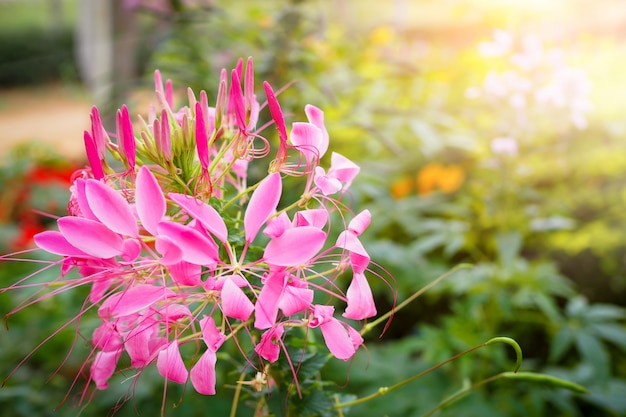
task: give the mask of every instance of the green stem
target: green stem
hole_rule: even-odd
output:
[[[517,343],[513,339],[505,337],[497,337],[479,345],[477,345],[467,350],[449,358],[442,362],[430,368],[389,387],[382,387],[378,389],[378,391],[368,396],[360,398],[356,400],[336,405],[331,409],[337,409],[349,407],[358,404],[366,402],[386,394],[415,380],[465,355],[483,347],[496,343],[506,343],[513,347],[517,356],[516,366],[515,370],[517,370],[521,364],[522,358],[522,354],[521,349]]]
[[[471,264],[459,264],[447,272],[441,275],[412,295],[400,304],[393,308],[388,312],[370,323],[366,324],[360,332],[362,336],[370,331],[384,321],[390,318],[391,316],[405,307],[420,296],[425,292],[456,272],[462,269],[469,269],[474,266]]]
[[[550,385],[555,387],[564,388],[579,393],[586,393],[587,391],[584,387],[569,381],[564,380],[553,376],[531,372],[504,372],[485,379],[460,390],[450,396],[426,413],[421,417],[428,417],[438,410],[442,409],[452,403],[458,400],[470,392],[488,383],[501,379],[507,379],[522,380]]]
[[[501,373],[494,376],[487,378],[460,390],[450,396],[440,403],[435,407],[421,416],[423,417],[427,417],[439,410],[456,401],[466,395],[470,392],[488,383],[499,379],[503,377],[504,373]]]

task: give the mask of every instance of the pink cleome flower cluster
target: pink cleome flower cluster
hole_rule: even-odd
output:
[[[333,153],[327,170],[320,163],[330,144],[322,110],[308,104],[305,109],[308,122],[295,122],[288,133],[283,113],[270,84],[263,84],[268,101],[261,106],[254,93],[253,63],[249,58],[245,68],[241,59],[230,75],[223,69],[215,106],[210,108],[205,91],[198,98],[188,89],[189,105],[175,110],[171,81],[164,86],[159,71],[154,72],[157,103],[146,120],[139,118],[140,129],[133,125],[127,107],[118,111],[115,143],[104,129],[97,109],[93,107],[91,131],[83,134],[90,167],[76,173],[68,215],[57,220],[58,231],[45,231],[34,236],[38,248],[62,257],[63,276],[75,269],[81,277],[67,286],[90,285],[90,294],[83,311],[96,310],[100,323],[93,333],[89,375],[99,390],[107,388],[110,377],[120,368],[122,355],[128,355],[130,367],[140,370],[154,363],[164,379],[185,385],[189,379],[196,392],[209,395],[216,394],[216,354],[226,340],[244,338],[254,347],[255,357],[247,361],[261,371],[276,361],[285,349],[284,338],[291,328],[319,329],[331,354],[344,361],[352,357],[363,342],[360,332],[337,316],[334,307],[344,305],[343,318],[360,321],[377,315],[366,273],[371,260],[358,237],[371,223],[368,210],[353,215],[341,200],[360,168],[341,154]],[[248,185],[248,164],[271,154],[270,142],[259,133],[272,122],[278,128],[279,146],[263,180]],[[306,185],[297,201],[284,201],[283,182],[286,177],[297,177]],[[257,129],[260,112],[267,103],[272,121]],[[190,342],[199,345],[193,357],[183,357],[180,347]],[[107,151],[125,168],[116,173],[106,157]],[[347,273],[353,275],[345,293],[337,279]],[[331,226],[332,218],[342,226],[335,234]]]

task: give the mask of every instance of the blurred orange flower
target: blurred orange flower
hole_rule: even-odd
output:
[[[417,186],[419,195],[426,195],[437,190],[447,193],[455,192],[465,181],[465,172],[459,165],[444,165],[437,163],[429,163],[420,170],[417,175]]]
[[[391,194],[394,198],[399,199],[403,198],[409,195],[414,188],[414,182],[412,176],[407,175],[395,181],[392,185],[390,189]]]

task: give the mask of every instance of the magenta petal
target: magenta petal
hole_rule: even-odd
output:
[[[244,225],[246,240],[249,243],[253,241],[261,227],[266,221],[271,214],[275,211],[280,199],[282,191],[282,183],[280,175],[277,171],[270,174],[260,182],[257,188],[252,195],[244,216]]]
[[[235,114],[238,127],[240,131],[245,132],[247,124],[246,119],[246,111],[243,93],[241,86],[241,71],[232,70],[231,75],[231,85],[229,97],[229,110],[233,110]]]
[[[92,256],[71,245],[61,233],[56,231],[45,231],[34,235],[34,243],[40,248],[51,253],[63,256],[78,257],[90,257]]]
[[[177,341],[173,341],[164,349],[159,352],[157,360],[157,368],[160,375],[166,379],[183,385],[187,380],[188,376],[188,372],[186,369],[182,359]]]
[[[277,326],[268,330],[262,335],[259,343],[254,348],[258,355],[272,363],[278,359],[280,351],[280,344],[279,342],[284,332],[284,328],[282,324],[278,324]]]
[[[371,289],[365,275],[361,273],[355,273],[352,281],[347,290],[346,296],[347,300],[347,307],[343,315],[345,317],[350,319],[359,320],[375,316],[377,313]]]
[[[337,358],[346,361],[352,357],[356,351],[354,347],[348,331],[340,321],[332,317],[320,325],[320,327],[324,340],[330,352]]]
[[[182,260],[199,265],[215,265],[218,259],[218,249],[216,243],[208,237],[203,235],[199,232],[191,227],[172,222],[161,222],[158,226],[158,231],[160,235],[166,236],[177,246],[182,250]]]
[[[266,93],[268,105],[272,118],[275,124],[278,131],[280,143],[285,145],[288,140],[284,118],[280,105],[269,83],[266,80],[263,84]]]
[[[85,186],[85,193],[89,202],[89,206],[96,217],[111,230],[122,235],[134,237],[138,237],[138,230],[135,218],[131,208],[126,199],[115,190],[100,181],[89,179]]]
[[[323,136],[322,131],[316,126],[310,123],[302,122],[295,122],[292,126],[292,130],[290,136],[291,142],[305,157],[308,163],[312,163],[315,160],[319,160],[323,156],[322,149],[325,153]],[[327,150],[328,144],[325,145]]]
[[[285,286],[285,273],[281,271],[281,272],[271,274],[267,279],[257,299],[255,306],[255,320],[254,327],[258,329],[266,329],[275,325],[279,307],[279,300]]]
[[[108,386],[108,381],[114,372],[117,365],[117,363],[122,351],[118,350],[119,351],[103,352],[98,352],[95,357],[90,369],[90,377],[95,382],[96,386],[99,390],[105,390]]]
[[[264,254],[264,260],[269,264],[280,266],[299,266],[308,263],[319,251],[324,245],[326,238],[326,233],[314,226],[304,226],[286,230],[283,234],[278,237],[271,240],[267,245]]]
[[[151,306],[160,301],[165,300],[175,295],[174,292],[166,287],[147,285],[138,285],[127,290],[115,294],[105,300],[98,310],[99,316],[103,318],[112,317],[114,318],[126,316],[136,313],[146,308]]]
[[[226,242],[228,235],[227,228],[222,217],[215,208],[193,197],[182,194],[174,193],[169,193],[168,197],[176,203],[186,212],[192,217],[201,223],[209,232],[213,234],[222,242]]]
[[[118,111],[118,118],[120,118],[121,130],[117,135],[121,134],[123,149],[125,155],[128,161],[129,167],[133,171],[136,163],[136,146],[132,124],[132,123],[127,106],[123,104],[121,111]]]
[[[142,166],[137,175],[136,182],[135,205],[139,219],[146,230],[154,236],[157,236],[157,225],[162,219],[166,211],[166,204],[164,196],[155,176],[146,166]]]
[[[102,164],[98,154],[98,151],[94,140],[88,131],[84,131],[84,142],[87,156],[93,175],[96,180],[103,179],[104,175]]]
[[[219,349],[225,340],[225,335],[220,332],[211,316],[206,316],[200,320],[200,325],[203,338],[207,346],[210,351],[215,352]]]
[[[175,244],[172,240],[166,236],[158,236],[155,242],[155,248],[162,256],[160,263],[164,265],[169,265],[176,264],[182,262],[183,258],[182,259],[183,253],[180,247]]]
[[[206,171],[208,168],[209,162],[208,137],[208,133],[206,127],[206,122],[202,108],[202,104],[200,102],[196,102],[195,113],[196,120],[195,127],[196,144],[198,156],[203,170]]]
[[[216,391],[215,388],[216,382],[215,365],[217,360],[215,352],[207,350],[193,367],[190,372],[190,377],[192,385],[197,392],[204,395],[215,395]]]
[[[221,294],[222,310],[225,316],[244,321],[248,319],[255,307],[242,290],[231,280],[226,280],[223,286]]]
[[[102,223],[84,218],[68,216],[58,219],[57,223],[60,231],[70,244],[90,255],[105,259],[120,255],[123,251],[123,238],[110,230]]]

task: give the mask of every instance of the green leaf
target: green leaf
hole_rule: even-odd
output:
[[[572,329],[569,327],[562,327],[557,333],[554,338],[551,344],[550,348],[549,361],[555,362],[562,358],[569,348],[573,345],[574,341],[574,335]]]
[[[591,324],[589,327],[590,331],[594,333],[599,337],[614,344],[624,351],[626,351],[626,329],[622,326],[612,323],[600,323],[596,324]]]
[[[581,355],[583,360],[587,362],[593,366],[597,377],[605,377],[609,375],[610,357],[604,345],[593,335],[585,331],[581,331],[576,334],[576,345]]]
[[[589,307],[587,312],[585,313],[585,317],[588,321],[592,322],[607,321],[620,320],[626,318],[626,310],[617,306],[613,305],[605,304],[594,304]]]
[[[498,233],[495,238],[496,247],[498,252],[498,256],[500,261],[505,268],[512,268],[514,259],[519,255],[522,243],[522,238],[520,233],[516,231],[512,232],[502,233]]]

